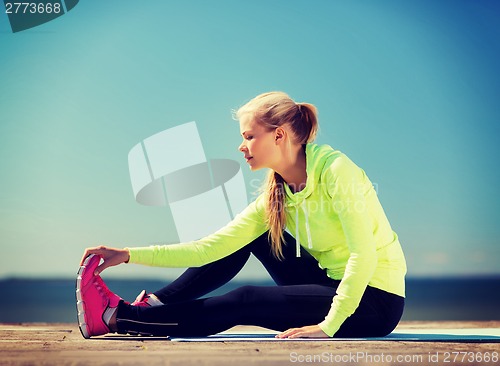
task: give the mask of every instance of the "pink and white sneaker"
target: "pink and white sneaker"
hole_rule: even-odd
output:
[[[147,294],[146,290],[142,290],[136,298],[135,301],[130,304],[130,305],[134,306],[143,307],[151,307],[165,305],[153,294]]]
[[[83,264],[79,269],[76,284],[76,295],[79,327],[83,337],[87,339],[91,337],[105,334],[111,331],[102,317],[107,309],[117,307],[121,299],[120,297],[110,291],[99,275],[94,275],[95,270],[99,264],[101,257],[96,255],[90,255],[85,260]]]

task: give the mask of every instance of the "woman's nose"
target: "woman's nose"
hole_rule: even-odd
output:
[[[239,145],[238,150],[243,152],[246,148],[245,143],[244,141]]]

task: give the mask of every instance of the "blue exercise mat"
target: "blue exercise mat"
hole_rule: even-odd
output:
[[[180,342],[215,342],[238,341],[246,342],[293,341],[354,341],[406,341],[429,342],[484,342],[493,343],[500,342],[500,328],[471,328],[469,329],[399,329],[385,337],[361,338],[340,338],[318,339],[307,338],[289,339],[281,339],[275,338],[276,332],[254,333],[238,333],[226,332],[206,337],[171,337],[171,341]]]

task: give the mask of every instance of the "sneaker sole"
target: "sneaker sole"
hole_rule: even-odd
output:
[[[83,272],[90,261],[95,254],[91,254],[84,261],[83,265],[79,269],[77,273],[76,288],[76,296],[77,314],[77,318],[79,326],[80,331],[82,335],[85,339],[90,339],[90,334],[87,325],[85,321],[85,305],[82,299],[81,292],[81,286],[82,276]]]

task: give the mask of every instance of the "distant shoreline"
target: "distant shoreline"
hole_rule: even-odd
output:
[[[497,290],[500,286],[500,276],[492,276],[484,277],[474,276],[472,277],[415,278],[408,278],[406,282],[406,304],[403,320],[500,320],[500,294]],[[27,322],[45,322],[54,323],[75,321],[76,314],[75,307],[75,279],[63,278],[16,278],[0,279],[0,292],[4,299],[0,304],[0,322],[8,323]],[[111,290],[117,293],[126,300],[132,301],[142,289],[153,291],[166,285],[171,280],[129,279],[105,279]],[[246,284],[266,286],[274,286],[272,280],[256,281],[235,279],[207,296],[217,296]]]

